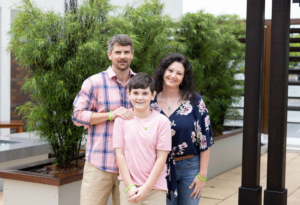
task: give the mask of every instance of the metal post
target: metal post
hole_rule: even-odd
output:
[[[261,205],[262,199],[262,188],[260,185],[260,154],[261,132],[261,101],[263,68],[264,44],[264,20],[265,0],[248,0],[247,3],[246,37],[246,48],[245,71],[244,121],[243,132],[243,146],[242,169],[242,185],[239,189],[239,205]]]
[[[267,188],[264,192],[264,205],[287,205],[287,189],[285,189],[286,150],[287,115],[288,78],[289,62],[289,43],[290,21],[290,0],[273,0],[272,13],[271,53],[270,84],[270,91],[269,124],[268,155],[267,184]]]

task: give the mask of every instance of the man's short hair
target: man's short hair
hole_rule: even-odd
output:
[[[145,73],[139,73],[137,74],[131,78],[129,84],[129,91],[130,93],[132,89],[147,89],[149,87],[151,91],[152,95],[155,90],[155,83],[153,78],[149,75]]]
[[[113,49],[115,44],[118,44],[122,46],[126,46],[130,45],[131,46],[131,50],[133,53],[133,43],[130,37],[124,34],[117,34],[119,35],[115,35],[109,40],[108,45],[108,51],[111,52],[112,52]]]

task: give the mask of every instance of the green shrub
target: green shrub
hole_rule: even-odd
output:
[[[127,5],[122,12],[118,17],[125,20],[124,21],[131,23],[131,26],[123,27],[123,33],[129,34],[130,36],[135,37],[134,48],[135,56],[132,62],[131,67],[134,72],[144,72],[152,75],[155,69],[159,63],[161,59],[171,52],[176,50],[172,49],[177,42],[170,39],[175,35],[174,30],[175,24],[168,15],[163,15],[163,11],[164,5],[158,0],[146,0],[139,2],[138,6],[134,5]]]
[[[241,62],[244,51],[244,46],[236,40],[246,32],[244,24],[237,16],[225,15],[215,17],[202,11],[195,14],[186,13],[179,22],[172,21],[169,16],[162,14],[163,6],[158,0],[146,0],[137,7],[127,6],[117,16],[116,7],[109,4],[109,0],[86,0],[80,7],[76,7],[76,0],[70,0],[70,4],[64,13],[56,13],[52,11],[45,11],[37,7],[29,0],[22,0],[17,8],[20,12],[16,16],[10,31],[11,39],[8,49],[19,63],[29,71],[29,75],[24,79],[23,90],[31,95],[31,101],[18,108],[20,114],[24,114],[24,118],[27,122],[27,131],[35,133],[40,139],[49,143],[56,157],[57,163],[60,167],[68,168],[79,151],[84,132],[83,127],[76,127],[71,120],[71,115],[73,111],[72,103],[84,80],[90,76],[107,69],[111,62],[107,58],[107,43],[110,37],[119,33],[124,33],[133,38],[135,53],[131,68],[136,72],[145,72],[151,74],[163,57],[172,52],[178,52],[187,56],[193,66],[196,77],[197,91],[201,93],[209,109],[213,128],[218,130],[223,128],[224,116],[229,113],[231,104],[236,102],[239,90],[235,88],[240,82],[235,80],[233,76],[242,71],[236,68]],[[230,115],[237,116],[236,110]],[[115,16],[107,14],[115,12]]]
[[[244,53],[244,45],[238,42],[237,38],[242,37],[245,33],[245,24],[236,15],[221,15],[216,17],[203,11],[196,13],[188,13],[184,15],[179,23],[179,29],[176,37],[178,41],[186,43],[186,50],[183,52],[191,62],[195,74],[197,91],[201,94],[210,112],[210,118],[212,126],[214,130],[222,130],[225,116],[229,116],[234,118],[240,116],[236,109],[230,109],[231,105],[239,100],[242,90],[239,86],[243,85],[242,81],[235,80],[234,75],[243,72],[241,65]]]
[[[10,33],[11,39],[9,49],[16,60],[23,66],[29,70],[30,75],[26,77],[22,88],[25,92],[30,94],[31,101],[19,107],[19,113],[24,115],[27,122],[27,131],[35,133],[40,139],[49,143],[56,157],[57,162],[60,167],[69,168],[76,153],[78,154],[83,136],[84,131],[82,127],[76,127],[71,120],[71,116],[73,109],[72,104],[75,97],[79,91],[83,81],[90,76],[103,70],[107,69],[107,43],[109,39],[116,31],[111,25],[107,15],[113,8],[108,2],[108,0],[92,0],[86,1],[79,8],[71,7],[63,14],[51,11],[45,11],[37,7],[29,0],[23,0],[17,8],[20,11],[17,15],[12,25]]]

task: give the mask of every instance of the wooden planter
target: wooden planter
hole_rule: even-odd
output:
[[[53,157],[52,159],[45,160],[33,163],[11,167],[0,170],[0,177],[4,178],[3,191],[3,205],[15,205],[19,204],[26,205],[80,205],[80,191],[83,174],[83,169],[81,169],[71,175],[60,175],[56,176],[48,174],[44,174],[36,173],[28,171],[36,168],[40,168],[46,165],[50,165],[54,161]]]
[[[212,178],[236,167],[242,165],[242,158],[243,136],[243,129],[238,129],[234,131],[229,131],[214,137],[215,143],[211,148],[210,155],[208,170],[208,178]],[[267,152],[267,145],[261,145],[261,156]]]

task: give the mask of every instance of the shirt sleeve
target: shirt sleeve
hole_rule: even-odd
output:
[[[171,125],[169,119],[165,118],[167,117],[161,116],[163,117],[163,121],[164,122],[160,123],[158,131],[158,138],[156,148],[157,150],[170,151],[171,151],[172,142],[171,139]]]
[[[196,129],[197,134],[197,138],[200,138],[199,147],[200,151],[204,151],[208,149],[208,147],[211,147],[214,142],[212,132],[212,130],[209,117],[208,110],[202,98],[198,95],[196,95],[197,102],[195,108],[195,116],[196,120],[195,124],[197,128]]]
[[[124,134],[124,120],[118,117],[117,117],[114,122],[113,133],[113,148],[117,148],[124,147],[125,143]]]
[[[96,99],[93,92],[94,92],[94,88],[90,79],[86,79],[83,83],[82,87],[80,91],[77,95],[73,103],[73,106],[74,110],[72,114],[72,119],[75,125],[78,126],[82,126],[86,129],[89,127],[90,123],[90,119],[94,109],[96,103]]]

